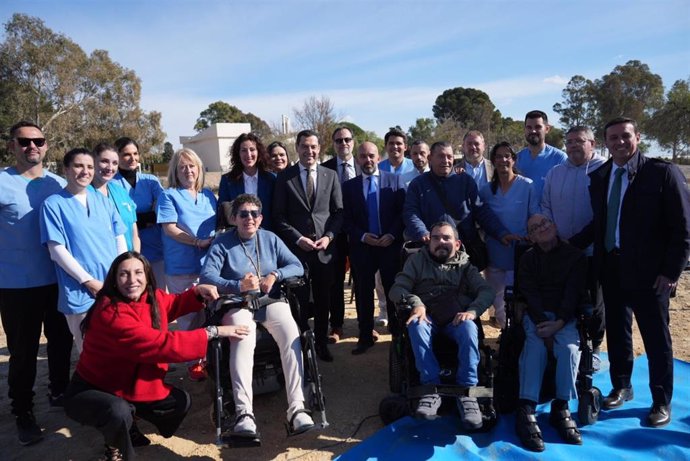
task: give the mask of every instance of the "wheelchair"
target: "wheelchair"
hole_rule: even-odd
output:
[[[438,394],[443,398],[473,397],[477,399],[483,420],[481,428],[472,432],[488,432],[497,424],[497,415],[493,401],[493,371],[494,351],[484,343],[484,333],[479,317],[474,320],[478,328],[480,359],[478,367],[478,386],[468,388],[455,384],[457,368],[457,346],[454,341],[443,334],[434,335],[432,348],[441,368],[441,385],[421,385],[406,324],[413,308],[407,298],[396,301],[396,318],[391,320],[396,322],[398,334],[393,336],[389,350],[389,387],[393,395],[384,398],[379,405],[379,414],[384,424],[389,424],[413,413],[417,400],[426,394]],[[417,242],[407,242],[403,247],[403,259],[422,248],[423,245]]]
[[[515,281],[513,286],[506,286],[505,293],[506,325],[499,336],[499,347],[495,383],[496,406],[499,413],[506,414],[516,410],[519,398],[519,359],[525,339],[525,335],[521,320],[526,310],[526,302],[519,292],[517,272],[519,259],[529,247],[529,245],[517,245],[516,250]],[[593,357],[592,336],[589,329],[593,308],[592,304],[582,303],[576,313],[577,327],[580,339],[580,348],[581,355],[576,382],[578,401],[578,420],[581,426],[593,424],[598,420],[602,402],[602,392],[593,385]],[[556,362],[554,356],[550,354],[544,375],[538,404],[544,403],[555,399],[555,372]]]
[[[209,363],[210,391],[213,398],[212,418],[215,426],[217,446],[244,447],[261,445],[259,433],[256,437],[239,437],[232,434],[231,429],[235,420],[230,371],[227,365],[230,353],[229,340],[218,338],[209,342],[207,355]],[[285,385],[278,345],[266,329],[257,323],[252,386],[254,395],[258,395],[280,391]],[[301,344],[305,373],[303,380],[305,391],[305,406],[315,418],[315,428],[326,429],[329,425],[327,418],[321,375],[318,368],[314,335],[310,329],[300,333]],[[253,314],[263,306],[262,299],[252,294],[242,296],[236,295],[223,295],[217,300],[206,307],[206,325],[220,325],[223,317],[229,310],[238,308],[251,310]],[[292,315],[299,328],[300,306],[293,289],[304,285],[304,280],[299,276],[281,281],[281,294],[290,307]],[[286,422],[285,427],[288,436],[292,436],[290,426]]]

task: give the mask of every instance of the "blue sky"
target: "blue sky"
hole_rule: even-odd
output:
[[[39,17],[54,31],[64,33],[88,52],[103,48],[120,64],[135,71],[142,81],[142,108],[163,113],[163,129],[176,147],[181,136],[194,134],[193,126],[200,112],[210,103],[221,99],[277,125],[282,114],[290,115],[308,96],[329,96],[341,118],[382,135],[394,124],[406,129],[421,117],[431,117],[435,98],[449,87],[474,87],[486,92],[503,115],[521,119],[529,109],[543,109],[555,122],[559,118],[552,110],[569,78],[578,73],[594,80],[631,59],[641,60],[662,77],[667,89],[677,80],[690,78],[690,1],[653,0],[546,1],[542,0],[504,1],[426,1],[350,0],[346,2],[325,1],[169,0],[80,0],[4,0],[0,5],[0,22],[6,23],[15,11]]]

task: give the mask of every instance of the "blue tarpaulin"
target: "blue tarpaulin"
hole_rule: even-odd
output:
[[[601,411],[598,423],[581,428],[583,439],[583,446],[568,445],[562,442],[556,430],[548,424],[549,404],[540,405],[537,410],[539,423],[546,445],[546,450],[539,454],[523,449],[515,433],[515,414],[499,415],[498,424],[491,432],[467,435],[462,433],[457,414],[444,416],[432,421],[424,421],[406,417],[384,428],[339,457],[338,461],[385,460],[494,460],[560,459],[603,460],[690,460],[690,364],[675,359],[674,394],[672,405],[672,423],[662,428],[651,428],[646,423],[646,418],[652,403],[648,383],[648,369],[646,355],[635,359],[633,379],[635,398],[618,409]],[[604,361],[601,371],[594,376],[594,384],[606,395],[611,389],[608,372],[608,362]],[[577,400],[570,401],[571,412],[576,414]]]

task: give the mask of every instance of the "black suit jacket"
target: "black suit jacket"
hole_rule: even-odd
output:
[[[300,174],[300,167],[297,163],[278,174],[275,185],[272,214],[275,231],[283,240],[291,251],[303,261],[308,255],[296,243],[301,236],[318,239],[326,235],[333,241],[336,234],[341,231],[343,218],[342,191],[335,172],[322,166],[316,166],[317,179],[314,203],[313,207],[309,205]],[[329,263],[335,254],[335,245],[331,242],[327,249],[318,252],[318,258],[321,263]]]
[[[657,276],[663,275],[672,280],[678,279],[687,262],[690,251],[690,196],[687,183],[681,171],[674,165],[666,161],[646,158],[639,152],[628,161],[629,175],[629,184],[622,201],[619,222],[620,246],[620,269],[621,285],[623,289],[651,288]],[[605,253],[605,238],[609,180],[614,162],[610,160],[590,174],[590,194],[593,212],[593,221],[575,240],[585,237],[583,243],[592,238],[594,242],[594,261],[596,274],[601,278]]]

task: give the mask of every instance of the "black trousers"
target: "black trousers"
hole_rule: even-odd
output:
[[[316,252],[311,252],[301,261],[305,267],[308,274],[307,283],[303,286],[296,289],[295,291],[301,306],[301,312],[300,327],[302,331],[309,329],[308,324],[310,300],[313,300],[314,334],[315,338],[316,345],[326,345],[328,341],[328,325],[331,297],[331,292],[333,288],[334,274],[334,270],[333,259],[329,263],[325,264],[320,261]]]
[[[95,388],[75,373],[66,393],[65,410],[68,417],[82,424],[94,427],[103,434],[106,445],[118,448],[126,460],[135,459],[135,454],[129,433],[135,415],[152,423],[163,437],[169,438],[176,432],[191,406],[191,397],[186,391],[173,387],[169,395],[165,399],[149,402],[129,402],[112,394]]]
[[[593,307],[593,312],[589,327],[589,333],[592,338],[593,348],[595,349],[599,348],[604,339],[606,322],[605,321],[605,304],[601,284],[596,278],[593,268],[593,258],[588,256],[588,265],[587,284],[590,297]]]
[[[53,284],[46,286],[16,289],[0,288],[0,315],[7,340],[9,354],[8,395],[11,400],[12,413],[17,415],[33,409],[33,387],[35,382],[38,351],[42,327],[47,340],[47,351],[49,371],[49,387],[51,394],[56,396],[64,392],[69,382],[70,362],[73,339],[66,322],[65,316],[57,310],[58,285]]]
[[[398,270],[397,262],[400,252],[400,245],[393,244],[387,248],[375,247],[369,247],[366,252],[353,251],[350,257],[352,265],[355,269],[354,276],[355,281],[356,305],[359,330],[359,343],[366,344],[373,343],[372,331],[374,327],[374,305],[375,273],[380,270],[382,285],[387,297],[387,311],[389,322],[389,328],[392,334],[397,335],[397,326],[395,310],[395,303],[391,301],[388,295],[393,284]]]
[[[653,401],[659,404],[669,404],[672,398],[673,388],[673,359],[672,342],[669,327],[669,294],[657,295],[652,287],[640,287],[630,290],[620,287],[620,261],[617,255],[609,253],[605,258],[602,286],[605,304],[606,332],[610,363],[610,377],[613,388],[630,387],[634,359],[632,339],[632,314],[634,313],[647,354],[649,367],[649,385]]]
[[[335,243],[337,251],[333,261],[334,280],[331,292],[330,305],[330,324],[332,328],[342,328],[344,323],[344,314],[345,310],[344,295],[344,282],[346,271],[346,262],[348,255],[348,238],[346,233],[336,235],[334,245]]]

